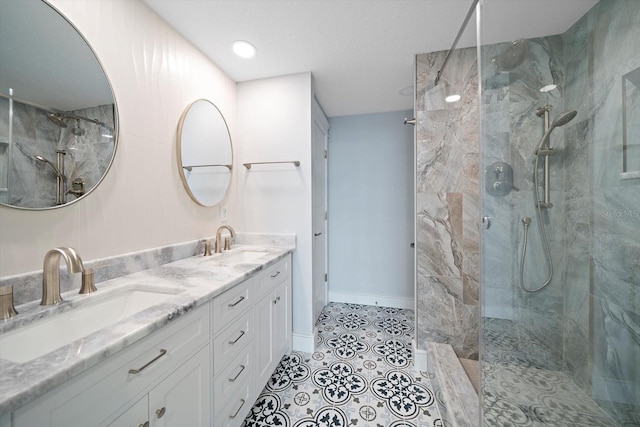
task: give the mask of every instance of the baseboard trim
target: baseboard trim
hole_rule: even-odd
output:
[[[292,347],[293,351],[303,352],[308,353],[313,353],[315,350],[315,336],[311,335],[299,334],[293,333],[292,338]]]
[[[370,295],[356,294],[332,291],[329,291],[329,302],[349,303],[396,308],[407,309],[414,309],[414,298],[389,297],[391,296]]]

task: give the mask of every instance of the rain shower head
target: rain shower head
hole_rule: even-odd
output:
[[[501,51],[501,53],[492,59],[492,63],[496,66],[498,70],[503,72],[510,71],[514,69],[521,64],[522,64],[528,55],[529,51],[529,42],[525,39],[520,39],[515,41],[514,41]]]
[[[61,128],[66,128],[67,124],[63,121],[64,117],[60,114],[50,113],[48,114],[47,115],[47,119],[53,123],[57,126]]]
[[[552,123],[551,128],[562,126],[570,122],[570,121],[576,117],[577,113],[577,111],[573,110],[572,111],[568,111],[558,114]]]

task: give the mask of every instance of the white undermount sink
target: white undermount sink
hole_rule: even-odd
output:
[[[103,298],[96,297],[95,301],[91,301],[62,313],[49,316],[30,324],[0,335],[0,358],[20,363],[27,362],[96,332],[145,309],[161,303],[182,291],[180,288],[166,287],[138,286],[134,285],[113,292]]]
[[[233,250],[219,255],[219,261],[227,263],[250,263],[264,256],[268,251],[264,250],[260,250],[250,249],[240,248],[242,249]]]

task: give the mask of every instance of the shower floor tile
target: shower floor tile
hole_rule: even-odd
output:
[[[611,427],[619,425],[589,396],[572,381],[557,365],[558,355],[553,354],[552,350],[509,320],[497,319],[484,319],[483,339],[484,343],[484,357],[481,365],[482,377],[481,386],[483,397],[484,426],[491,427],[499,425],[571,427]]]
[[[368,427],[440,427],[445,425],[441,417],[436,397],[429,376],[419,372],[414,367],[411,348],[414,325],[414,312],[410,310],[352,304],[330,303],[324,310],[317,323],[318,339],[314,354],[295,352],[284,357],[245,420],[242,426],[321,427],[363,426]]]

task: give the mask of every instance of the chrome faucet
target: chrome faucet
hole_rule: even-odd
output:
[[[64,247],[55,248],[47,252],[44,258],[43,275],[43,288],[41,305],[53,305],[62,302],[62,298],[60,292],[60,278],[59,274],[60,258],[63,257],[67,265],[67,269],[69,273],[79,273],[84,272],[83,263],[78,253],[72,248]]]
[[[235,231],[231,226],[227,225],[221,225],[216,232],[215,249],[215,253],[222,253],[221,235],[223,230],[225,229],[229,231],[231,236],[229,237],[234,238],[235,236]],[[225,250],[229,250],[231,247],[230,241],[226,239],[224,247]]]

